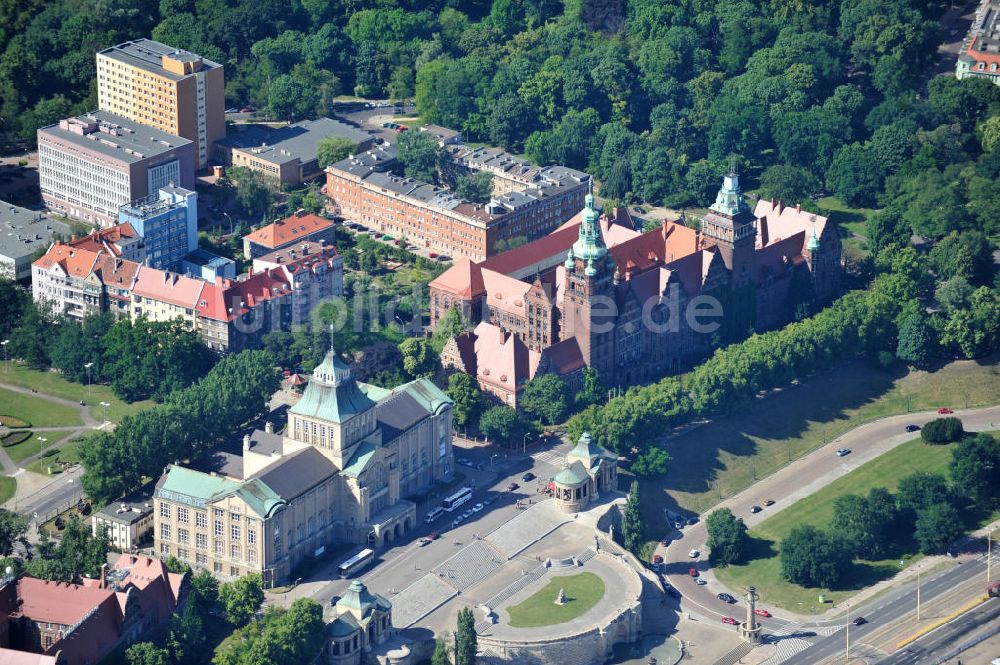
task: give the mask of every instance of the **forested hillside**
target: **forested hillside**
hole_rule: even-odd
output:
[[[273,117],[298,119],[328,113],[335,95],[415,99],[422,119],[465,129],[472,139],[501,145],[539,162],[558,162],[592,170],[604,184],[604,196],[676,205],[705,204],[714,194],[721,167],[730,153],[763,168],[764,192],[797,199],[819,192],[825,185],[852,204],[877,204],[885,181],[919,151],[942,167],[940,174],[925,173],[915,185],[895,184],[892,192],[918,198],[953,163],[966,162],[979,151],[972,130],[998,95],[972,82],[961,92],[942,82],[942,99],[928,107],[915,102],[915,94],[926,93],[925,74],[938,44],[941,5],[919,0],[679,0],[638,0],[608,4],[570,0],[378,0],[163,0],[157,5],[141,0],[4,0],[0,5],[0,95],[3,130],[32,138],[35,127],[96,105],[94,51],[124,40],[146,36],[197,52],[226,65],[228,103],[266,109]],[[937,195],[931,206],[973,203],[977,219],[995,212],[972,181]],[[589,32],[586,25],[612,29],[618,32]]]

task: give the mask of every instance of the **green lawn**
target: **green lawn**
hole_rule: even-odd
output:
[[[151,406],[154,402],[148,400],[128,404],[115,397],[109,386],[95,384],[88,386],[70,382],[54,371],[36,371],[11,361],[6,362],[0,361],[0,382],[27,388],[35,388],[43,393],[75,402],[83,400],[89,405],[92,417],[99,422],[104,419],[104,408],[99,405],[101,401],[108,402],[107,419],[117,423],[122,417]],[[36,426],[43,426],[36,422],[31,423]]]
[[[4,476],[0,476],[0,504],[5,503],[13,497],[16,491],[16,479],[11,477]]]
[[[840,368],[822,373],[799,386],[755,402],[746,412],[717,419],[665,443],[673,461],[665,477],[644,482],[645,496],[642,513],[656,531],[650,535],[659,538],[664,508],[700,513],[788,464],[790,460],[811,452],[837,436],[864,423],[890,415],[948,406],[960,408],[1000,404],[1000,371],[994,357],[986,362],[956,361],[934,372],[884,371],[862,361],[845,362]]]
[[[34,396],[0,388],[0,410],[5,415],[14,416],[22,420],[29,422],[31,427],[53,427],[83,425],[78,410],[73,408],[38,398]],[[4,377],[0,373],[0,380]]]
[[[867,208],[851,208],[832,195],[819,199],[818,203],[823,213],[827,215],[830,219],[849,232],[863,236],[867,236],[866,220],[878,210]]]
[[[45,456],[35,460],[26,466],[26,470],[43,474],[48,473],[47,466],[52,465],[54,474],[62,471],[60,463],[80,463],[80,457],[79,450],[80,444],[80,440],[75,440],[63,446],[46,451]]]
[[[553,577],[545,587],[519,604],[508,609],[510,617],[509,624],[513,627],[538,627],[562,623],[580,616],[597,604],[605,594],[605,585],[602,579],[593,573],[581,573],[576,575]],[[566,601],[563,605],[557,605],[555,601],[560,589],[564,589]]]
[[[5,451],[16,464],[33,455],[37,455],[40,451],[57,444],[68,436],[73,432],[43,432],[34,434],[31,438],[21,443],[7,447]],[[48,440],[43,442],[39,440],[40,437]]]
[[[856,469],[756,526],[749,532],[753,539],[752,558],[748,563],[715,569],[717,579],[730,588],[742,588],[749,585],[757,586],[763,603],[802,613],[825,610],[816,602],[820,593],[824,593],[828,601],[840,602],[855,594],[860,589],[892,576],[899,571],[899,556],[879,561],[858,561],[844,589],[833,590],[800,587],[782,579],[778,544],[794,527],[807,524],[822,528],[828,526],[833,516],[833,503],[837,497],[847,494],[867,494],[870,489],[881,486],[895,492],[901,478],[915,472],[922,472],[946,474],[953,446],[931,446],[918,438],[907,442]],[[908,553],[901,556],[906,566],[920,556]],[[915,553],[915,547],[906,547],[906,551]]]

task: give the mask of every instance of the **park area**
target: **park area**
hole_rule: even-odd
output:
[[[563,623],[580,616],[595,606],[605,594],[605,585],[602,579],[593,573],[586,572],[575,575],[554,577],[540,590],[517,605],[508,609],[510,616],[509,625],[516,628],[539,627]],[[565,595],[565,602],[561,604],[555,603],[562,589]]]
[[[862,588],[892,576],[915,559],[916,543],[900,543],[902,553],[889,559],[874,561],[856,560],[852,570],[839,589],[835,590],[802,587],[788,582],[782,577],[779,544],[796,526],[809,525],[825,530],[833,518],[834,502],[838,497],[849,494],[865,495],[873,488],[880,487],[896,492],[900,479],[917,472],[947,475],[954,445],[928,445],[918,438],[904,443],[836,480],[817,492],[804,498],[749,530],[752,543],[747,563],[716,568],[715,573],[720,582],[729,588],[736,589],[752,585],[758,589],[762,603],[803,614],[825,611],[817,601],[822,592],[828,602],[838,603],[849,598]]]
[[[662,510],[702,514],[718,503],[859,425],[885,417],[909,412],[935,410],[940,407],[970,408],[994,405],[1000,402],[1000,370],[994,357],[975,361],[955,361],[934,371],[883,370],[861,360],[852,361],[754,401],[747,411],[719,418],[665,441],[665,447],[673,459],[667,475],[644,482],[643,515],[649,525],[665,527]],[[656,530],[649,537],[663,537]]]

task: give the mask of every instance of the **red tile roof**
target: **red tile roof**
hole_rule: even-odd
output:
[[[471,299],[484,293],[485,289],[480,266],[467,258],[461,258],[450,268],[429,283],[429,287],[451,293],[458,297],[465,299]]]
[[[291,216],[275,222],[248,234],[245,238],[256,244],[273,249],[278,249],[303,238],[333,226],[332,222],[314,214],[309,213],[299,216]]]
[[[98,252],[73,247],[56,241],[48,250],[45,255],[36,260],[33,265],[49,270],[57,266],[69,276],[81,278],[85,278],[92,273],[99,259]]]
[[[89,234],[72,240],[69,245],[74,247],[97,252],[104,250],[110,252],[116,256],[120,255],[118,244],[124,240],[139,238],[138,234],[130,223],[124,223],[100,231],[94,230]]]
[[[133,290],[133,294],[191,309],[195,308],[199,300],[205,282],[200,280],[153,268],[142,266],[139,271]]]
[[[264,301],[290,294],[290,286],[279,269],[270,269],[248,275],[246,279],[239,281],[217,279],[215,283],[206,283],[196,307],[198,315],[218,321],[231,321],[247,312]]]
[[[74,625],[84,618],[91,610],[113,597],[113,591],[106,589],[93,588],[62,582],[52,582],[25,576],[17,580],[17,591],[20,602],[20,613],[24,616],[36,621],[66,625]]]
[[[298,272],[304,268],[311,269],[321,262],[331,265],[333,260],[340,254],[334,245],[319,245],[307,242],[297,246],[289,246],[256,258],[253,263],[255,269],[260,270],[267,268],[282,268],[289,273],[293,274]]]

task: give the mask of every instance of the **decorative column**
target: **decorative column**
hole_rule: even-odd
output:
[[[742,639],[753,644],[759,644],[760,640],[762,627],[757,624],[755,611],[756,593],[755,587],[751,586],[747,588],[747,620],[739,625],[739,634]]]

